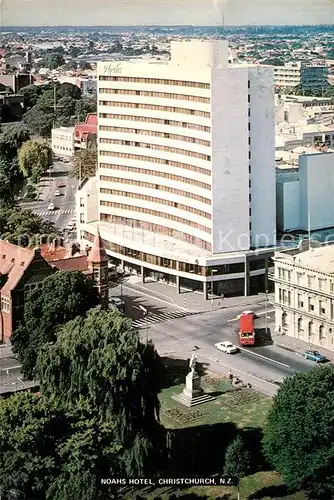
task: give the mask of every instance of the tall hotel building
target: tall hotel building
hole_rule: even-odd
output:
[[[98,64],[98,136],[97,209],[90,212],[84,207],[95,197],[82,187],[78,193],[78,222],[81,240],[85,243],[92,241],[98,225],[108,253],[116,261],[141,273],[143,279],[148,276],[175,284],[179,290],[182,285],[202,290],[206,298],[212,290],[216,294],[248,294],[263,288],[269,257],[276,242],[274,115],[274,72],[270,67],[228,65],[228,44],[224,41],[192,41],[188,42],[172,42],[170,62],[104,62]]]

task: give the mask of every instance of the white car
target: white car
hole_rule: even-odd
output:
[[[52,201],[48,206],[48,210],[54,210],[55,209],[55,205]]]
[[[55,192],[55,196],[60,196],[60,191],[57,189]]]
[[[216,343],[215,346],[217,349],[228,354],[232,354],[237,353],[239,349],[229,341],[223,341],[225,342]]]

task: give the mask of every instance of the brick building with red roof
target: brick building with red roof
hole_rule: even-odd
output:
[[[72,271],[79,271],[94,280],[100,294],[102,307],[106,307],[108,300],[108,258],[99,232],[97,230],[92,247],[86,247],[83,253],[77,245],[72,245],[69,249],[64,247],[62,239],[56,240],[50,245],[43,245],[39,248],[33,249],[25,248],[0,240],[0,335],[0,343],[9,339],[13,331],[23,317],[25,299],[31,291],[41,288],[43,280],[48,276],[59,270]]]

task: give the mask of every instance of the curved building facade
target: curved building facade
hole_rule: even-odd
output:
[[[242,275],[242,290],[246,290],[247,255],[266,254],[266,249],[275,244],[274,92],[272,69],[228,66],[228,46],[226,41],[196,42],[172,42],[170,62],[114,62],[98,64],[98,145],[99,163],[97,177],[100,231],[109,252],[114,258],[133,266],[138,266],[144,274],[167,275],[179,285],[181,279],[197,282],[206,293],[209,283],[216,282],[217,294],[228,290],[227,281],[240,279],[233,274]],[[89,241],[89,234],[94,234],[94,221],[80,219],[81,238]],[[238,264],[238,273],[221,272],[220,266]],[[262,247],[261,252],[255,252],[255,247]]]

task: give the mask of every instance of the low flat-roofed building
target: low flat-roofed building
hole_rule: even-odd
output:
[[[73,156],[75,151],[74,142],[74,135],[75,127],[59,127],[61,128],[52,129],[52,151],[56,154],[64,156]]]
[[[299,340],[334,351],[334,337],[333,333],[334,325],[334,245],[323,245],[316,248],[312,248],[293,255],[281,252],[275,254],[273,259],[275,268],[273,279],[275,283],[275,297],[274,302],[276,331]]]

